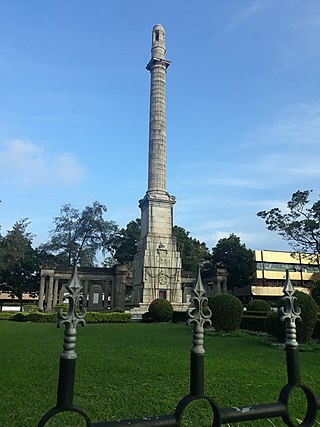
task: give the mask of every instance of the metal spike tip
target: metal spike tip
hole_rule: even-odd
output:
[[[289,272],[288,268],[287,270],[286,268],[286,278],[284,286],[283,291],[285,294],[292,294],[294,293],[294,289],[290,279]]]
[[[202,281],[201,277],[200,266],[199,264],[198,269],[196,284],[194,290],[197,291],[202,294],[203,293],[205,292]]]
[[[70,280],[67,285],[66,288],[74,290],[81,289],[82,287],[81,282],[80,282],[78,277],[77,266],[76,262],[75,262]]]

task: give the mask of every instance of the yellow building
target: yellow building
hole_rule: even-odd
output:
[[[256,272],[256,278],[255,285],[244,287],[246,288],[236,289],[234,293],[240,297],[250,296],[255,297],[261,297],[266,299],[275,297],[279,297],[283,295],[283,288],[287,269],[289,270],[290,278],[295,289],[309,293],[314,281],[320,280],[319,256],[311,256],[306,254],[265,250],[255,250]]]

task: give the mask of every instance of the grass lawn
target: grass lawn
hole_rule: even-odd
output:
[[[189,354],[192,338],[191,328],[184,325],[166,324],[131,324],[96,324],[78,328],[77,352],[78,356],[74,401],[86,411],[92,420],[98,421],[140,417],[148,415],[172,414],[177,403],[189,391]],[[43,414],[55,404],[59,359],[63,338],[63,331],[56,328],[54,324],[24,323],[0,321],[0,427],[35,427]],[[285,352],[265,346],[265,338],[256,336],[241,337],[209,337],[205,339],[205,392],[221,406],[234,406],[276,402],[281,388],[286,382]],[[302,381],[318,395],[320,394],[320,353],[300,353]],[[61,414],[48,426],[84,426],[77,415],[68,416]],[[239,426],[283,426],[281,419],[272,419],[239,424]],[[204,427],[210,426],[204,415],[202,422],[184,422],[185,426]]]

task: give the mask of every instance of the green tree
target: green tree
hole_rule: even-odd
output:
[[[141,232],[141,221],[138,217],[137,219],[131,221],[127,224],[126,228],[122,228],[118,234],[115,237],[111,245],[114,253],[113,258],[119,263],[131,262],[136,252],[136,248],[137,242],[140,238]]]
[[[217,244],[212,250],[211,261],[212,266],[217,267],[222,267],[226,269],[228,273],[227,285],[228,289],[232,289],[235,287],[241,287],[254,283],[255,265],[254,254],[252,250],[246,248],[245,244],[241,244],[239,237],[232,233],[229,237],[220,239]]]
[[[188,271],[196,271],[199,265],[207,262],[210,255],[207,247],[204,242],[200,243],[200,241],[194,238],[189,235],[190,233],[183,228],[175,225],[173,228],[173,234],[176,238],[177,244],[177,249],[181,252],[182,266],[183,270]]]
[[[320,305],[320,281],[318,280],[314,282],[312,287],[311,290],[311,296],[315,301],[318,306]]]
[[[303,191],[297,190],[291,197],[287,204],[288,212],[284,213],[278,208],[274,208],[269,211],[261,211],[256,214],[264,219],[268,230],[276,232],[289,242],[289,243],[296,252],[303,252],[308,254],[312,254],[317,256],[320,252],[320,200],[315,201],[311,206],[309,200],[312,190],[307,190]]]
[[[50,241],[44,245],[41,246],[41,250],[61,256],[64,256],[70,266],[78,259],[81,266],[93,266],[96,261],[96,253],[100,250],[104,253],[111,249],[112,242],[119,228],[114,221],[108,221],[104,219],[104,215],[107,210],[106,206],[96,201],[91,205],[87,206],[81,212],[73,207],[69,204],[63,205],[60,211],[60,215],[54,219],[54,227],[50,232]]]
[[[26,230],[29,224],[28,219],[21,219],[15,223],[12,229],[7,232],[6,236],[0,238],[0,290],[8,292],[13,296],[16,296],[19,300],[21,307],[23,293],[28,293],[32,295],[36,294],[39,287],[39,252],[32,247],[32,243],[34,236]]]
[[[182,269],[189,271],[197,270],[198,265],[205,263],[209,256],[209,252],[205,243],[201,243],[196,239],[191,237],[188,232],[184,228],[177,226],[173,226],[173,235],[175,236],[177,244],[177,249],[180,251],[182,260]],[[141,234],[141,220],[137,218],[127,224],[126,228],[121,229],[119,233],[115,235],[111,246],[114,260],[119,263],[127,262],[131,262],[136,252],[136,246]],[[105,265],[110,265],[110,260],[109,258],[105,260]]]

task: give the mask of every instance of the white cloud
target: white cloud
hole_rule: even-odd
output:
[[[284,33],[280,36],[282,41],[279,44],[281,52],[282,70],[298,65],[320,54],[320,47],[319,43],[320,31],[320,3],[317,1],[311,2],[301,3],[300,12],[301,13],[289,15],[284,22],[283,29]]]
[[[65,184],[65,185],[76,184],[83,178],[84,172],[84,168],[72,154],[68,153],[63,153],[55,157],[50,157],[41,146],[39,146],[28,140],[19,139],[4,142],[0,146],[0,166],[2,173],[2,182],[16,183],[26,187]]]
[[[260,147],[268,146],[269,148],[274,146],[283,147],[301,146],[305,147],[305,145],[319,147],[320,123],[320,104],[300,104],[291,107],[274,123],[264,125],[259,128],[253,130],[245,136],[244,142],[241,146],[241,148],[246,148],[258,145]]]
[[[260,1],[256,1],[246,9],[242,9],[237,15],[233,16],[226,28],[225,27],[224,35],[226,35],[230,33],[243,24],[260,10],[262,5]]]
[[[219,178],[212,180],[211,181],[211,185],[224,186],[233,187],[237,187],[255,189],[265,189],[266,187],[265,183],[260,180],[253,179],[239,178],[226,177],[224,178]]]

